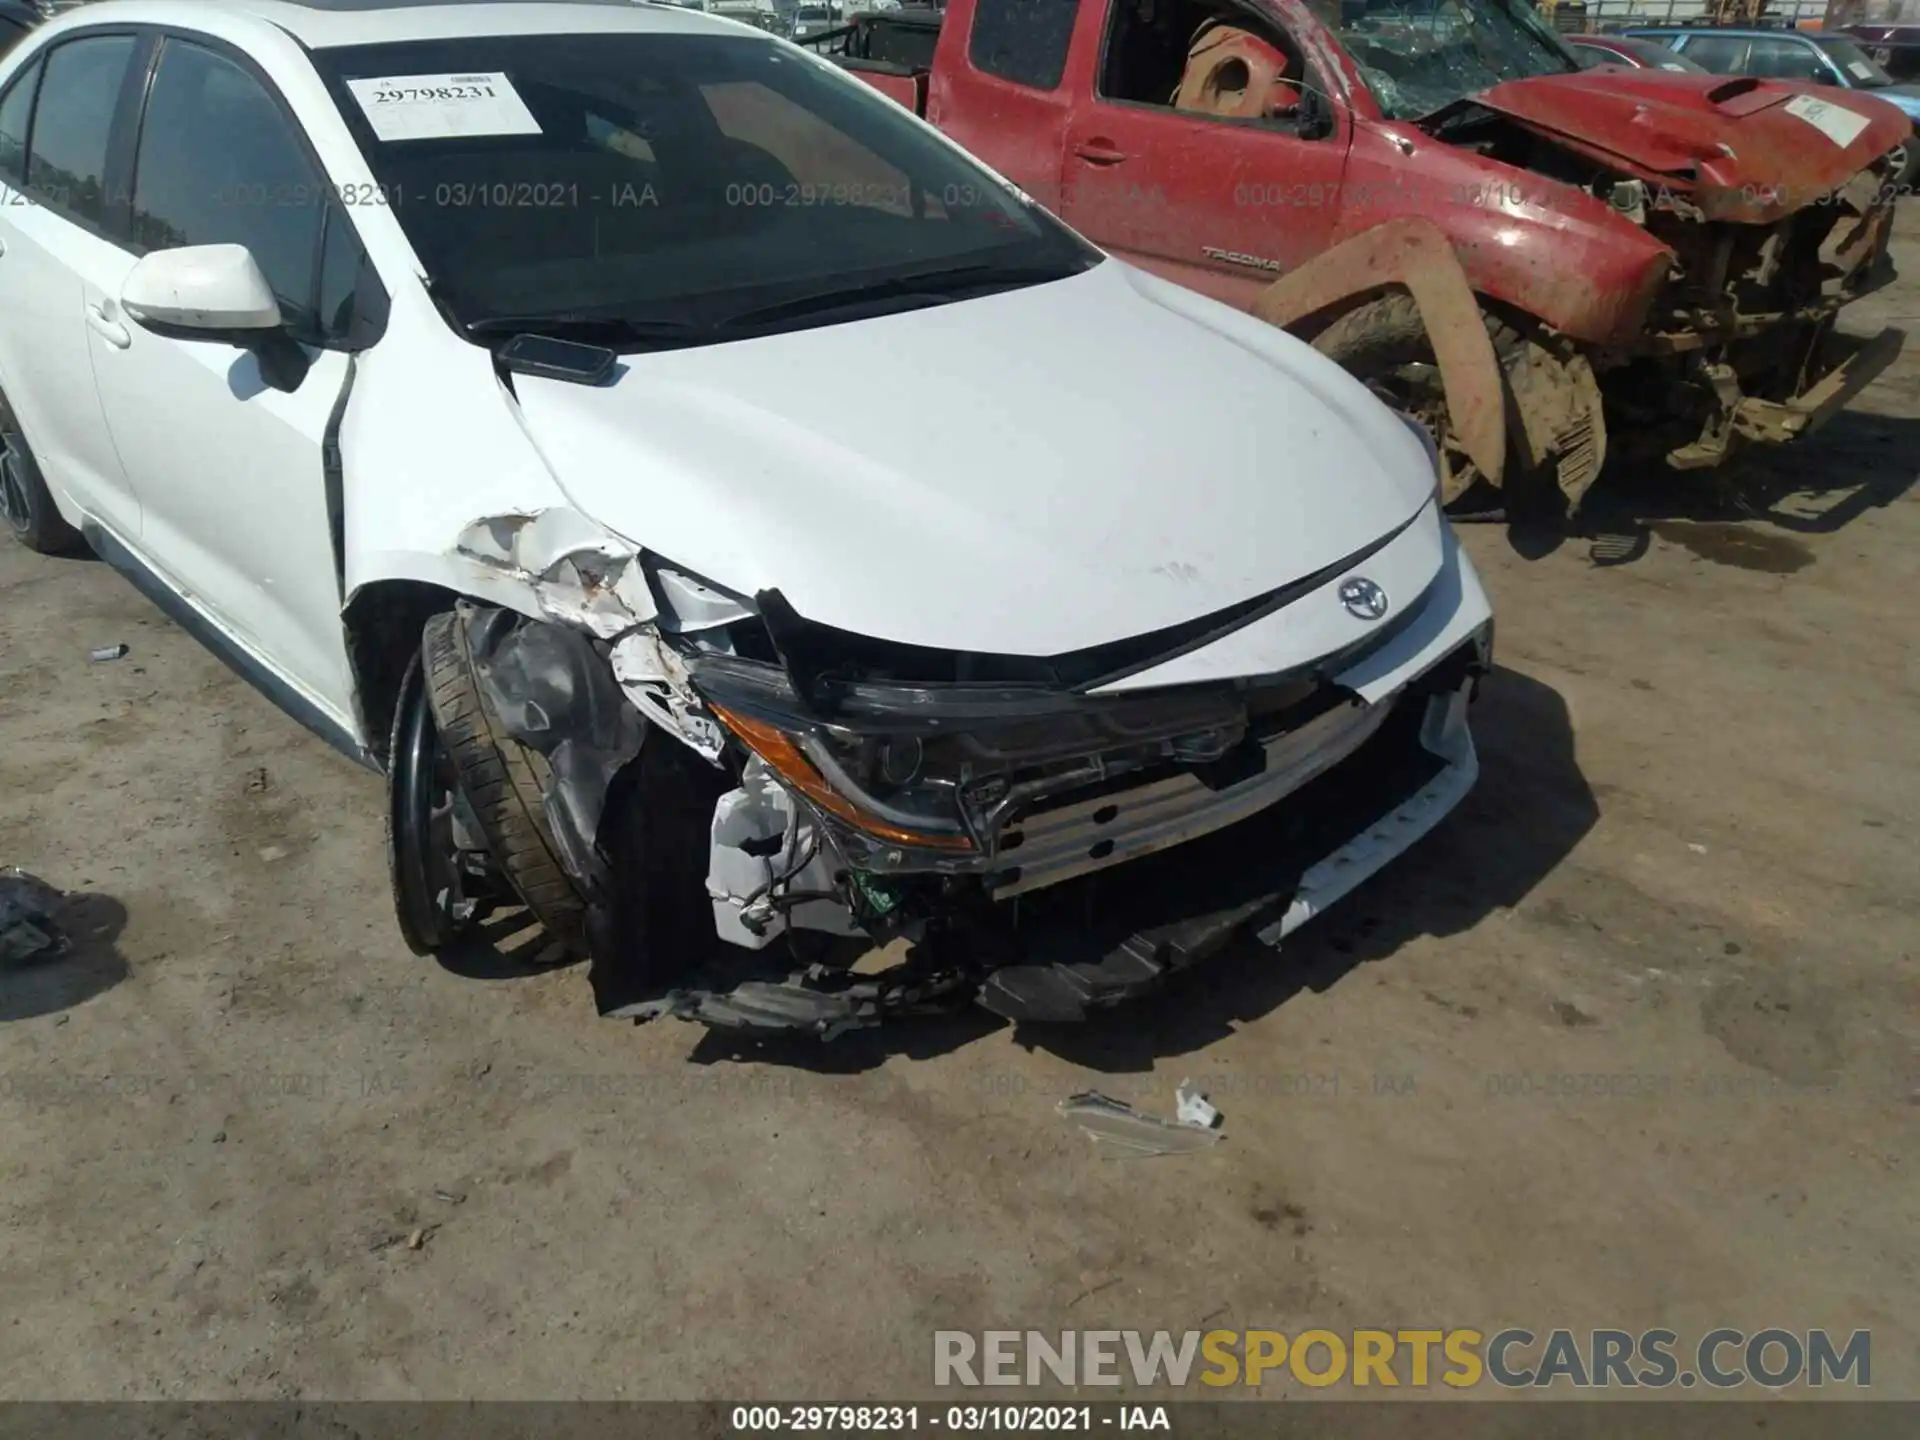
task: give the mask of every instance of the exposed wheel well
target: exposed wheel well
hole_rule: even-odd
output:
[[[361,588],[346,607],[343,622],[361,730],[383,768],[388,762],[393,716],[407,668],[421,644],[422,630],[430,616],[452,609],[459,595],[448,588],[415,581],[377,581]]]

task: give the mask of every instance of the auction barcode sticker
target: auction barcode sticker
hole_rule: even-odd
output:
[[[541,133],[541,128],[504,72],[473,74],[433,74],[348,80],[348,85],[381,142]]]
[[[1784,108],[1822,132],[1835,144],[1844,148],[1853,142],[1869,124],[1869,118],[1843,106],[1802,94],[1786,102]]]

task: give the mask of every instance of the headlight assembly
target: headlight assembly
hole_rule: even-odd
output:
[[[776,670],[730,657],[706,657],[695,665],[695,684],[720,722],[798,793],[836,820],[884,844],[945,851],[952,860],[991,858],[1002,823],[1021,806],[1152,766],[1209,764],[1241,742],[1247,734],[1247,706],[1230,690],[1205,690],[1141,697],[1094,697],[1056,690],[989,687],[861,684],[841,688],[840,703],[826,716],[798,703]]]
[[[824,726],[784,725],[748,716],[716,703],[710,706],[724,725],[796,791],[833,816],[884,842],[967,853],[977,848],[961,820],[955,781],[924,775],[924,743],[917,736],[862,736]]]

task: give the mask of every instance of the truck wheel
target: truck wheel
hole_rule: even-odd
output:
[[[485,703],[474,672],[468,615],[457,611],[433,616],[424,627],[421,654],[432,712],[439,739],[454,762],[458,780],[501,873],[550,934],[576,952],[583,946],[584,901],[560,862],[544,810],[543,793],[549,773],[547,758],[503,732]]]
[[[1600,392],[1585,357],[1575,354],[1557,355],[1492,314],[1482,314],[1509,389],[1509,458],[1505,477],[1484,477],[1453,436],[1441,377],[1418,309],[1410,295],[1398,291],[1357,307],[1337,319],[1312,340],[1315,348],[1370,384],[1429,428],[1441,455],[1443,504],[1456,516],[1576,507],[1599,472],[1606,451]]]
[[[61,517],[29,448],[10,404],[0,395],[0,515],[12,535],[27,548],[46,555],[72,553],[84,548],[83,536]]]
[[[1453,436],[1440,372],[1421,315],[1411,295],[1397,291],[1345,312],[1312,340],[1315,349],[1333,359],[1422,423],[1433,437],[1440,454],[1442,501],[1449,511],[1474,513],[1500,507],[1500,477],[1485,477]],[[1519,339],[1488,317],[1497,356],[1506,361],[1502,341]]]

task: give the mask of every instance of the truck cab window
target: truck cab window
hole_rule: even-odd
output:
[[[1120,0],[1112,10],[1098,91],[1104,98],[1173,108],[1185,114],[1227,119],[1271,119],[1295,115],[1308,74],[1298,47],[1284,33],[1257,16],[1216,0]]]
[[[872,208],[912,216],[914,189],[905,173],[815,113],[764,84],[748,81],[726,81],[701,87],[701,95],[722,135],[733,142],[728,154],[733,199],[742,206],[766,209],[829,204]]]
[[[969,59],[981,72],[1036,89],[1053,90],[1060,85],[1074,25],[1079,12],[1079,0],[978,0],[969,41]]]

